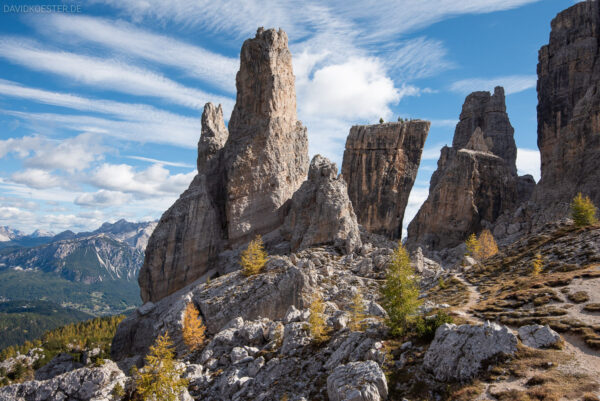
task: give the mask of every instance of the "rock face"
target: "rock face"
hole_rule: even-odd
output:
[[[514,131],[506,113],[504,103],[504,90],[498,86],[492,95],[488,92],[475,92],[467,97],[461,115],[461,120],[457,125],[452,147],[442,148],[437,170],[432,176],[428,198],[408,228],[408,243],[410,247],[423,246],[423,251],[429,252],[458,246],[472,233],[477,233],[494,223],[498,217],[507,211],[516,208],[521,201],[531,194],[534,183],[526,178],[519,178],[516,173],[516,148],[513,136]]]
[[[209,266],[215,263],[219,252],[223,250],[226,244],[224,230],[224,213],[225,195],[223,188],[224,170],[222,166],[223,146],[227,138],[227,131],[224,125],[221,106],[215,107],[210,103],[205,106],[202,118],[202,130],[198,152],[198,173],[188,188],[180,197],[163,215],[149,240],[146,250],[145,261],[138,278],[142,301],[156,301],[203,276],[211,273]]]
[[[330,244],[351,253],[362,245],[358,226],[352,205],[349,199],[345,181],[337,175],[337,166],[322,156],[316,155],[311,162],[308,179],[302,185],[292,198],[289,212],[286,218],[282,232],[285,238],[290,241],[292,251],[304,249],[317,244]]]
[[[548,325],[544,326],[540,325],[527,325],[519,328],[518,333],[519,337],[524,345],[535,348],[546,348],[559,346],[562,341],[560,335],[549,327]]]
[[[254,39],[246,40],[242,46],[240,69],[236,77],[237,97],[229,125],[230,136],[226,148],[226,170],[228,239],[231,243],[238,244],[245,242],[256,234],[264,234],[278,227],[282,222],[284,214],[279,210],[306,178],[308,166],[308,143],[306,130],[297,119],[296,109],[295,80],[292,69],[292,59],[286,33],[281,30],[264,30],[260,28]]]
[[[242,246],[257,234],[265,234],[281,226],[287,213],[289,200],[305,179],[308,168],[308,148],[306,130],[297,119],[294,80],[291,58],[287,45],[287,36],[284,31],[264,30],[260,28],[254,39],[247,40],[242,47],[240,69],[237,75],[237,101],[230,120],[228,133],[223,120],[222,108],[207,103],[202,118],[202,131],[198,146],[198,174],[189,187],[163,216],[149,241],[144,265],[139,276],[142,301],[156,301],[199,279],[211,276],[220,271],[219,254],[225,250]]]
[[[581,2],[558,14],[553,21],[549,44],[540,48],[538,68],[538,145],[541,155],[541,179],[533,198],[538,209],[544,209],[544,214],[538,214],[539,224],[565,217],[571,200],[579,192],[590,196],[596,205],[600,205],[600,105],[600,4],[596,1]]]
[[[401,237],[404,213],[417,173],[423,149],[430,127],[430,122],[418,120],[389,123],[365,126],[353,126],[347,139],[342,166],[343,177],[348,184],[348,192],[360,224],[369,231],[397,239]]]
[[[114,387],[118,382],[123,388],[126,381],[126,376],[113,361],[105,360],[104,364],[99,367],[77,369],[45,381],[29,381],[0,388],[0,401],[50,401],[61,400],[84,401],[92,400],[99,401],[108,401],[113,399],[112,392]]]
[[[515,353],[517,348],[517,339],[508,327],[489,322],[481,326],[445,324],[437,329],[434,339],[425,355],[423,367],[434,374],[436,379],[440,381],[463,381],[474,377],[482,367],[482,363],[496,357],[511,355]]]

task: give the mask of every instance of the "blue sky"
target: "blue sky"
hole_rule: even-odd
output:
[[[124,218],[135,221],[157,219],[190,183],[195,173],[196,146],[200,132],[200,116],[205,102],[222,103],[227,121],[235,100],[235,74],[239,65],[239,49],[246,38],[253,37],[257,27],[280,27],[287,31],[294,62],[299,117],[308,128],[311,156],[319,152],[340,164],[346,136],[351,125],[403,118],[423,118],[433,122],[405,220],[407,224],[427,195],[430,176],[436,168],[440,147],[450,143],[465,95],[475,90],[492,90],[495,85],[503,85],[507,93],[507,106],[519,150],[518,169],[539,178],[539,156],[536,143],[536,71],[538,47],[548,42],[551,18],[575,2],[571,0],[473,0],[282,1],[110,0],[95,0],[87,2],[44,3],[66,6],[52,10],[23,9],[32,2],[3,1],[0,16],[0,224],[30,232],[38,228],[52,231],[93,229],[104,222]]]

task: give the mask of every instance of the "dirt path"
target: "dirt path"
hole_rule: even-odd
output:
[[[470,311],[470,309],[477,305],[481,299],[481,295],[478,290],[477,287],[468,282],[461,274],[456,274],[452,276],[462,283],[467,288],[468,294],[468,301],[463,305],[455,309],[454,312],[458,315],[468,320],[473,321],[477,323],[484,323],[481,319],[473,315]]]
[[[561,335],[565,342],[565,346],[563,351],[572,357],[569,362],[560,366],[559,369],[568,372],[578,372],[589,375],[592,377],[597,377],[600,371],[600,352],[592,349],[585,344],[586,343],[576,336],[567,334]],[[454,277],[466,286],[469,297],[467,303],[454,310],[456,314],[476,323],[483,323],[483,320],[473,315],[471,309],[479,303],[481,298],[478,288],[467,281],[462,274],[455,274]],[[496,392],[500,390],[516,389],[523,388],[527,378],[523,378],[496,384],[488,386],[482,395],[477,400],[492,400],[496,399],[489,393],[492,389]],[[585,288],[590,293],[597,297],[598,291],[593,288]],[[509,326],[515,335],[518,328]],[[576,287],[576,291],[582,288]],[[580,312],[577,317],[581,318]],[[600,396],[600,392],[596,395]]]

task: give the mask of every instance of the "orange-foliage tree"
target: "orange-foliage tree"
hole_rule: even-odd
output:
[[[202,320],[199,316],[199,312],[192,302],[189,302],[186,307],[184,314],[182,334],[184,342],[191,352],[197,349],[204,343],[205,337],[205,327]]]

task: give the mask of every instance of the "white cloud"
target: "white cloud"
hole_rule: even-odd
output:
[[[342,64],[329,65],[315,71],[312,78],[299,74],[297,92],[300,100],[299,111],[302,116],[315,115],[334,117],[362,119],[378,116],[388,117],[391,113],[389,103],[397,103],[403,95],[414,94],[417,88],[404,87],[400,89],[395,88],[394,83],[386,74],[385,70],[376,59],[354,58]]]
[[[37,129],[41,129],[39,123],[45,123],[53,127],[59,127],[79,132],[84,131],[110,136],[134,142],[168,144],[188,148],[196,148],[201,127],[199,118],[193,121],[184,118],[179,120],[175,119],[171,121],[167,118],[163,120],[153,121],[125,121],[82,115],[77,115],[46,113],[34,113],[6,110],[2,110],[3,113],[31,122]]]
[[[537,75],[513,75],[509,76],[490,78],[474,78],[461,80],[453,83],[450,87],[451,90],[462,94],[467,94],[476,91],[493,91],[494,87],[499,86],[503,86],[507,95],[516,93],[535,88],[537,83]]]
[[[22,219],[26,219],[30,218],[35,215],[29,211],[20,209],[20,208],[9,206],[11,207],[0,206],[0,221],[8,221],[9,223],[13,221],[17,221]]]
[[[537,183],[541,176],[541,159],[539,151],[534,149],[518,148],[517,151],[517,158],[516,162],[519,175],[523,175],[528,174],[532,175]]]
[[[38,189],[42,189],[56,187],[60,186],[62,182],[60,178],[52,174],[45,170],[37,169],[27,169],[20,171],[16,172],[11,175],[11,180],[14,182],[26,185],[30,187]]]
[[[229,92],[235,92],[235,77],[239,64],[238,60],[220,55],[199,47],[163,35],[159,35],[136,27],[123,21],[114,22],[105,19],[82,16],[72,16],[57,13],[37,19],[39,29],[50,35],[59,35],[69,40],[87,41],[97,43],[130,56],[141,58],[148,61],[178,68],[190,76],[199,78]]]
[[[210,31],[224,32],[244,36],[253,32],[257,26],[280,27],[300,38],[310,32],[321,32],[332,26],[345,36],[355,30],[355,36],[363,41],[371,41],[413,31],[417,29],[457,15],[486,13],[514,8],[540,0],[465,0],[458,2],[454,0],[434,0],[426,1],[404,0],[369,0],[358,3],[341,0],[333,0],[325,3],[317,1],[279,0],[246,1],[226,0],[216,2],[207,0],[178,0],[174,2],[166,2],[159,0],[94,0],[97,2],[107,4],[124,11],[138,21],[145,18],[204,28]]]
[[[0,56],[10,61],[34,70],[56,74],[72,81],[76,81],[87,85],[124,93],[141,96],[150,96],[163,99],[184,106],[195,109],[201,109],[207,101],[211,101],[228,104],[231,99],[209,94],[201,90],[186,87],[159,74],[116,60],[110,60],[91,57],[73,53],[54,51],[42,49],[35,42],[14,38],[0,38]]]
[[[196,171],[185,174],[177,174],[171,175],[169,171],[159,164],[155,164],[141,171],[136,171],[132,166],[124,164],[112,164],[104,163],[93,172],[90,181],[91,183],[99,188],[128,193],[132,193],[141,196],[151,196],[165,194],[179,194],[187,188],[195,175]]]
[[[104,207],[121,205],[131,200],[131,195],[116,191],[100,190],[93,193],[85,193],[75,198],[74,203],[81,206],[98,207]]]
[[[49,170],[63,169],[70,172],[78,171],[86,168],[93,162],[101,159],[103,154],[106,150],[94,135],[89,133],[84,133],[77,136],[61,140],[52,140],[39,136],[30,136],[19,138],[10,138],[0,142],[0,158],[9,153],[14,153],[21,158],[26,158],[24,163],[26,167],[32,168],[29,182],[37,182],[35,177],[41,178],[38,169]],[[28,180],[24,175],[19,179]]]
[[[195,166],[191,164],[178,162],[173,162],[160,160],[146,157],[136,156],[124,156],[128,158],[136,160],[143,161],[155,164],[170,166],[176,167],[191,168],[195,168]]]

